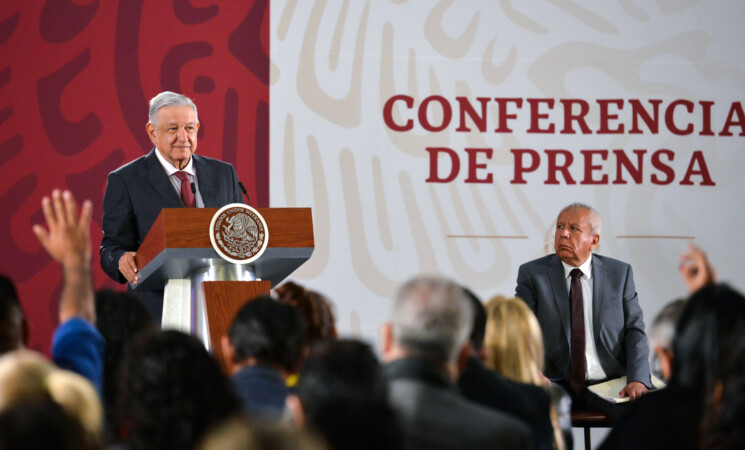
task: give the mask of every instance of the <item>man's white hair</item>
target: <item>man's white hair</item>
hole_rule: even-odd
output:
[[[591,234],[601,236],[602,222],[600,216],[597,210],[593,207],[587,204],[579,202],[575,202],[566,206],[560,211],[559,215],[564,212],[571,209],[585,209],[589,211],[588,220],[590,222],[591,230]]]
[[[439,277],[421,276],[408,281],[399,291],[392,308],[392,321],[394,341],[413,355],[441,365],[455,361],[460,350],[467,340],[473,320],[473,311],[462,288],[454,283]]]
[[[165,91],[158,94],[150,100],[148,118],[150,123],[156,125],[157,112],[164,107],[183,106],[188,106],[193,109],[198,123],[198,117],[197,108],[194,102],[189,98],[181,94],[169,91]]]
[[[654,320],[650,329],[649,338],[650,347],[654,349],[657,346],[667,350],[671,350],[677,324],[686,304],[686,300],[680,299],[669,303],[660,311]]]

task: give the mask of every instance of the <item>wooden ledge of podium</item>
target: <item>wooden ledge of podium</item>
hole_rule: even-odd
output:
[[[228,330],[237,313],[245,303],[262,295],[268,295],[271,288],[269,281],[256,281],[252,282],[236,281],[203,281],[202,288],[204,293],[206,314],[208,320],[212,352],[226,373],[229,366],[222,351],[221,338]]]
[[[314,248],[312,214],[310,208],[262,208],[258,210],[267,223],[268,237],[267,247],[261,257],[248,265],[252,269],[257,281],[203,281],[202,286],[205,302],[205,313],[209,329],[209,341],[213,352],[225,367],[220,342],[221,336],[226,333],[236,313],[245,302],[262,294],[268,294],[270,290],[310,258]],[[210,238],[210,223],[218,208],[177,208],[162,210],[137,251],[135,258],[141,281],[134,289],[163,289],[168,280],[191,278],[201,269],[232,264],[219,256],[212,246]]]
[[[218,256],[212,246],[209,235],[209,226],[217,208],[168,208],[162,210],[138,250],[135,258],[137,266],[140,270],[140,283],[134,289],[162,289],[168,279],[188,278],[195,270],[206,267],[231,264]],[[311,257],[314,246],[312,217],[311,208],[262,208],[257,209],[267,222],[268,242],[264,254],[250,265],[258,279],[268,280],[275,286]]]

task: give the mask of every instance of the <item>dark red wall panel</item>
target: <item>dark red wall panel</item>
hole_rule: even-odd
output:
[[[47,351],[57,316],[57,300],[61,285],[60,271],[40,247],[31,231],[31,224],[41,223],[40,200],[55,188],[69,188],[79,200],[91,199],[94,205],[93,246],[95,287],[116,286],[99,268],[97,248],[101,238],[101,208],[107,173],[152,149],[145,133],[148,99],[163,90],[175,90],[195,99],[201,122],[198,153],[232,162],[256,206],[268,206],[269,194],[268,148],[269,104],[269,0],[219,2],[178,0],[168,1],[142,0],[112,1],[48,0],[44,2],[5,0],[0,7],[0,253],[0,272],[14,278],[32,328],[32,347]]]

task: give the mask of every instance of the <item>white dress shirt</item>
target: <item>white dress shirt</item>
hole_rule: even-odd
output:
[[[593,322],[593,297],[592,282],[591,278],[592,274],[592,254],[583,264],[577,267],[582,273],[580,279],[582,290],[585,337],[586,346],[585,348],[586,360],[586,380],[595,381],[607,379],[607,377],[600,363],[597,353],[595,345]],[[569,293],[571,286],[571,278],[570,273],[575,268],[562,261],[567,289]]]
[[[180,199],[181,193],[181,180],[174,174],[179,171],[179,170],[164,158],[159,150],[156,148],[155,152],[157,157],[167,174]],[[195,206],[199,208],[204,207],[196,175],[196,170],[193,164],[193,158],[190,158],[189,163],[181,170],[187,172],[190,183],[194,183],[196,189],[195,198]]]

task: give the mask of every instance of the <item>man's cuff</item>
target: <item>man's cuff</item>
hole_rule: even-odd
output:
[[[642,379],[642,377],[627,377],[627,384],[634,381],[641,383],[649,390],[655,389],[651,381],[651,376],[648,376],[646,380]]]

